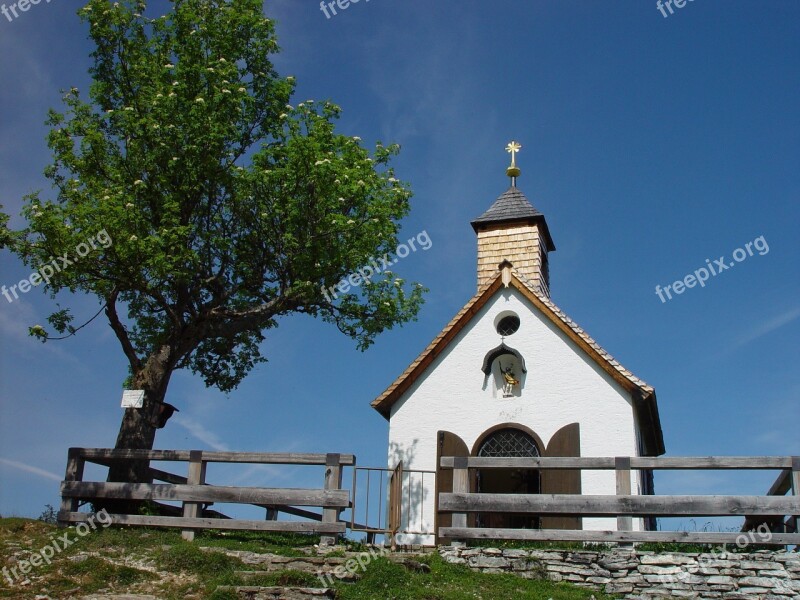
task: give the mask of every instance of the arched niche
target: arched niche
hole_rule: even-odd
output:
[[[524,388],[527,371],[524,358],[519,352],[503,343],[486,353],[483,361],[482,370],[486,376],[485,384],[491,382],[494,398],[507,398],[520,397]],[[519,383],[515,385],[509,385],[506,376],[508,372]]]

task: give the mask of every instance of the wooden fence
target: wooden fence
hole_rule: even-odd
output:
[[[334,539],[330,536],[344,533],[347,525],[339,519],[340,512],[350,506],[350,492],[342,488],[342,467],[356,465],[354,455],[336,454],[293,454],[150,450],[120,450],[73,448],[69,450],[65,479],[61,486],[62,500],[58,518],[60,524],[85,522],[90,515],[78,511],[80,501],[124,500],[177,501],[182,503],[181,508],[160,504],[163,510],[174,515],[151,516],[127,514],[111,514],[112,524],[182,528],[185,539],[192,540],[196,529],[256,530],[263,531],[308,532],[327,534],[323,541],[328,543]],[[316,465],[325,467],[324,486],[320,489],[299,489],[219,486],[206,484],[206,466],[210,463],[238,463],[284,465]],[[150,473],[154,481],[166,482],[153,484],[94,482],[82,481],[86,462],[107,466],[117,461],[144,461],[187,462],[188,466],[186,477],[151,468]],[[267,509],[268,519],[263,521],[231,519],[206,508],[215,502],[256,505]],[[276,521],[278,511],[314,519],[313,521]],[[321,515],[296,507],[318,507],[322,509]]]
[[[797,525],[800,512],[800,457],[659,457],[492,458],[470,457],[441,457],[441,468],[453,469],[453,492],[439,494],[439,511],[452,513],[452,527],[441,527],[438,536],[455,540],[480,539],[500,539],[556,541],[617,542],[647,542],[734,543],[743,534],[734,532],[678,531],[633,531],[632,518],[714,516],[739,516],[752,526],[764,522],[772,524],[769,542],[759,539],[756,544],[799,545],[800,541]],[[780,470],[780,475],[766,496],[706,495],[631,495],[631,475],[633,470]],[[470,469],[605,470],[616,472],[616,495],[512,494],[469,493]],[[589,517],[617,517],[617,531],[514,529],[468,527],[467,515],[474,513],[508,513]],[[783,496],[792,489],[793,496]]]

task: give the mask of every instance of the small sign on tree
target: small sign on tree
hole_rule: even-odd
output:
[[[145,391],[143,390],[124,390],[122,398],[121,407],[125,409],[130,408],[142,408],[143,406]]]

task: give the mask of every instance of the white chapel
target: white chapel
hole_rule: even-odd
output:
[[[520,172],[514,156],[521,147],[513,141],[507,148],[513,159],[507,172],[512,184],[483,214],[470,223],[477,236],[477,292],[411,364],[371,405],[389,421],[389,467],[435,471],[416,492],[422,501],[408,530],[430,534],[408,535],[398,543],[434,545],[438,528],[450,525],[450,515],[436,512],[437,493],[452,491],[452,472],[437,467],[441,456],[530,457],[561,456],[659,456],[665,451],[655,390],[622,366],[551,300],[549,281],[549,254],[556,249],[544,215],[535,208],[516,185]],[[614,471],[495,470],[475,473],[470,479],[471,492],[486,493],[615,494]],[[476,527],[616,530],[616,519],[602,518],[541,517],[506,514],[480,514]],[[639,472],[632,483],[632,494],[653,494],[652,472]],[[651,528],[651,522],[634,523],[634,528]]]

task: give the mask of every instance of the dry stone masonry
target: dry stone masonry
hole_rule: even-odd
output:
[[[749,553],[664,553],[642,552],[631,549],[619,549],[599,551],[569,551],[451,547],[440,547],[440,554],[447,562],[467,565],[473,569],[488,573],[510,572],[525,578],[546,578],[594,588],[629,599],[645,599],[674,597],[683,598],[741,600],[757,599],[778,600],[800,600],[800,554],[793,552],[760,551]]]

